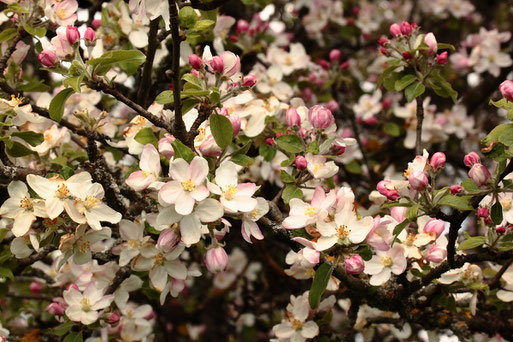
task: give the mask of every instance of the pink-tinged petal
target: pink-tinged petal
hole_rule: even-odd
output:
[[[143,149],[140,160],[139,165],[141,170],[157,175],[161,172],[160,156],[156,148],[151,144],[147,144]]]
[[[201,185],[207,176],[209,171],[208,162],[204,158],[196,156],[191,162],[190,167],[190,179],[197,185]]]
[[[351,242],[357,244],[363,242],[373,226],[374,221],[372,217],[367,216],[357,221],[349,227],[351,229],[350,233],[348,237]]]
[[[142,238],[141,234],[141,230],[138,225],[131,221],[124,219],[122,219],[119,223],[119,229],[121,237],[125,240],[139,240]]]
[[[82,294],[77,290],[74,288],[70,288],[70,289],[63,292],[63,295],[64,299],[68,305],[72,306],[73,305],[80,305],[80,302],[82,298]]]
[[[80,224],[84,224],[86,221],[86,219],[84,215],[80,213],[74,204],[74,201],[70,199],[71,200],[66,200],[64,203],[64,207],[67,213],[73,221]]]
[[[306,226],[308,222],[307,218],[303,216],[289,216],[282,222],[282,226],[286,229],[298,229]]]
[[[171,225],[181,220],[183,216],[175,212],[174,206],[169,206],[171,207],[160,208],[159,213],[156,220],[157,225],[161,226],[162,225]]]
[[[12,233],[17,237],[19,237],[25,235],[30,229],[32,224],[35,220],[36,218],[33,214],[26,212],[18,214],[14,221],[12,229]]]
[[[167,183],[162,186],[159,192],[158,197],[159,202],[163,205],[169,205],[173,204],[177,202],[179,198],[181,199],[185,192],[180,182],[176,181],[172,181]]]
[[[383,270],[384,266],[381,262],[381,257],[377,255],[374,255],[371,259],[371,260],[365,262],[365,267],[364,271],[366,274],[373,275],[380,273]]]
[[[323,251],[333,246],[337,243],[339,239],[337,235],[333,235],[331,236],[326,236],[328,237],[323,236],[319,238],[315,244],[315,249],[319,251]]]
[[[47,199],[45,202],[45,206],[46,212],[49,218],[53,220],[57,217],[64,211],[64,207],[62,201],[54,197],[53,198]]]
[[[290,200],[289,205],[290,207],[289,216],[304,216],[305,211],[310,208],[310,205],[306,203],[300,199],[296,198],[294,198]]]
[[[325,192],[323,188],[319,186],[318,185],[315,189],[311,202],[311,205],[314,206],[321,207],[321,204],[325,197]]]
[[[180,231],[182,239],[185,245],[189,246],[198,242],[201,238],[201,223],[199,219],[196,215],[189,215],[184,217],[180,222]]]
[[[125,266],[135,257],[139,254],[138,250],[126,247],[124,247],[121,251],[119,255],[119,264],[121,267]]]
[[[196,208],[195,213],[201,222],[207,223],[216,221],[222,217],[224,213],[224,211],[221,205],[217,200],[213,199],[206,199],[200,202]]]
[[[152,286],[156,291],[161,292],[165,287],[168,281],[168,274],[163,266],[155,266],[150,270],[149,275],[150,282]]]
[[[251,233],[251,234],[255,239],[260,240],[264,239],[264,237],[258,225],[254,222],[251,223],[254,223],[250,225]]]
[[[187,276],[187,269],[185,265],[181,262],[178,260],[171,260],[166,262],[164,266],[168,274],[172,277],[176,279],[185,280]]]
[[[241,196],[245,196],[249,197],[253,196],[257,189],[257,187],[255,183],[242,183],[237,185],[237,189],[238,189],[237,195]]]
[[[252,243],[251,238],[251,232],[249,226],[250,222],[253,223],[252,221],[244,220],[241,225],[241,233],[245,241],[249,243]]]
[[[320,205],[320,207],[326,210],[329,210],[333,205],[336,201],[336,194],[332,189],[322,201]]]
[[[313,242],[305,238],[299,237],[293,237],[292,240],[306,247],[314,249],[315,248]]]
[[[238,193],[233,200],[227,200],[223,197],[221,198],[221,202],[229,211],[234,212],[238,211],[248,213],[252,211],[256,208],[257,204],[257,200],[254,198],[243,196],[238,196]]]
[[[193,190],[195,191],[190,192],[190,196],[196,201],[201,201],[207,198],[210,192],[209,191],[207,187],[203,185],[199,186],[195,186],[197,187]]]
[[[172,163],[169,170],[169,175],[174,179],[181,182],[181,181],[185,181],[190,179],[190,176],[189,165],[184,159],[178,158],[180,159],[175,159]]]
[[[319,263],[320,259],[320,252],[312,248],[311,248],[308,247],[303,249],[303,255],[307,261],[314,265]]]
[[[156,180],[156,177],[152,174],[145,173],[145,171],[136,171],[131,173],[129,177],[125,180],[126,184],[136,191],[141,191],[145,189],[150,185]]]
[[[114,295],[112,294],[110,295],[108,295],[104,296],[93,305],[92,305],[91,309],[94,310],[99,310],[108,307],[112,302],[114,298]]]
[[[186,216],[192,213],[194,207],[195,201],[188,193],[184,192],[184,194],[176,201],[175,205],[175,209],[178,214]]]

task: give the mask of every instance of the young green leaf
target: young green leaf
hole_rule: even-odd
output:
[[[296,135],[292,134],[288,134],[286,135],[282,135],[278,137],[275,139],[276,143],[279,147],[285,151],[292,153],[298,153],[303,151],[303,146],[301,140]]]
[[[413,100],[414,99],[421,95],[425,92],[425,86],[419,82],[415,81],[415,82],[409,85],[405,90],[405,95],[408,102],[412,102]]]
[[[191,162],[195,155],[193,151],[178,140],[175,140],[171,142],[171,144],[175,153],[175,158],[181,158],[188,162],[189,163]]]
[[[212,114],[210,117],[210,128],[215,141],[218,146],[224,149],[232,142],[233,136],[233,129],[232,125],[230,121],[226,116],[218,114]]]
[[[470,249],[478,247],[482,245],[486,242],[486,237],[484,236],[476,236],[467,239],[460,243],[458,247],[459,250],[463,250]]]
[[[303,193],[301,189],[297,188],[295,185],[291,184],[287,184],[282,194],[282,198],[287,205],[289,203],[291,199],[295,198],[299,198],[300,200],[303,196]]]
[[[326,288],[328,284],[330,278],[333,271],[333,267],[328,264],[324,263],[324,264],[320,265],[316,271],[308,297],[310,305],[312,309],[316,309],[319,305],[320,299]]]
[[[64,112],[64,107],[65,103],[70,96],[76,92],[71,88],[65,88],[58,93],[51,101],[49,107],[49,114],[51,119],[58,122],[61,120]]]
[[[44,138],[43,134],[34,132],[32,131],[19,131],[17,132],[13,132],[12,135],[21,138],[32,146],[37,146],[43,142]]]

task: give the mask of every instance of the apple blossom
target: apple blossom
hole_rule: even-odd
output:
[[[330,110],[320,105],[316,105],[309,109],[308,114],[308,119],[314,128],[324,129],[330,127],[334,122],[334,118]]]
[[[433,33],[431,32],[425,35],[424,42],[428,47],[428,54],[431,55],[432,55],[436,54],[437,50],[437,41]]]
[[[429,248],[426,258],[426,260],[430,262],[439,263],[445,259],[447,255],[447,251],[444,247],[434,244]]]
[[[365,267],[365,263],[361,256],[357,254],[353,254],[351,257],[344,260],[344,265],[345,271],[349,274],[359,274],[363,272]]]
[[[68,306],[65,311],[66,316],[72,321],[79,322],[85,325],[91,324],[97,321],[99,317],[99,311],[109,306],[114,299],[114,295],[104,295],[104,291],[95,287],[93,283],[92,283],[82,292],[74,288],[64,291],[63,296]]]
[[[392,37],[399,37],[397,36],[401,35],[401,28],[399,24],[394,23],[394,24],[391,25],[389,30]]]
[[[464,164],[469,167],[472,167],[474,164],[479,163],[481,162],[480,158],[478,154],[474,152],[470,152],[469,154],[465,155],[464,160]]]
[[[49,50],[43,50],[38,56],[39,61],[46,67],[53,67],[55,64],[57,60],[57,56],[56,55],[53,51]]]
[[[328,211],[336,201],[336,196],[334,192],[329,192],[327,196],[322,187],[316,187],[312,200],[309,205],[300,199],[294,198],[290,200],[290,210],[289,215],[282,223],[283,227],[287,229],[296,229],[304,227],[309,224],[325,218]]]
[[[428,221],[424,227],[423,231],[430,234],[435,234],[437,238],[442,234],[445,228],[445,222],[442,220],[433,218]]]
[[[365,266],[364,273],[371,275],[370,282],[371,285],[376,286],[382,285],[390,279],[392,273],[398,275],[405,271],[407,264],[406,258],[404,255],[404,248],[400,245],[394,245],[391,249],[385,252],[379,251],[370,260],[365,262]]]
[[[483,165],[479,163],[474,163],[476,164],[473,164],[469,172],[468,173],[469,177],[479,186],[486,185],[487,182],[491,175],[487,168]]]
[[[158,151],[152,144],[148,144],[144,146],[140,159],[139,166],[141,170],[139,171],[132,172],[128,178],[126,179],[126,183],[132,188],[137,191],[143,190],[147,188],[154,182],[158,179],[161,169],[160,161],[160,157]]]

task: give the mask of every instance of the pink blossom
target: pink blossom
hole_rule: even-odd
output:
[[[389,180],[381,180],[377,185],[377,189],[380,194],[384,195],[388,199],[393,201],[397,200],[400,196],[398,192]]]
[[[469,154],[465,155],[464,159],[464,163],[466,166],[471,167],[475,164],[478,163],[480,163],[480,159],[479,155],[475,152],[470,152]]]
[[[70,25],[68,25],[66,29],[66,37],[69,43],[72,45],[79,41],[80,39],[80,34],[77,27]]]
[[[309,109],[308,118],[313,127],[322,129],[327,128],[334,123],[334,118],[330,110],[320,105],[316,105]]]
[[[344,265],[345,271],[349,274],[354,274],[354,275],[362,273],[365,267],[365,265],[364,261],[361,256],[357,254],[353,254],[350,258],[344,260]]]
[[[468,174],[471,179],[477,184],[475,185],[481,186],[486,184],[490,176],[490,173],[488,169],[483,165],[479,163],[475,163],[470,170]]]
[[[307,168],[308,163],[305,157],[299,155],[298,157],[297,155],[294,161],[295,166],[300,170],[303,170]]]
[[[198,70],[202,68],[203,62],[201,58],[195,54],[191,54],[188,58],[189,59],[189,63],[192,67],[193,68]]]
[[[442,152],[437,152],[431,157],[430,164],[434,170],[436,170],[443,167],[446,161],[446,157],[444,153]]]
[[[340,60],[341,56],[341,51],[337,49],[332,49],[329,54],[329,58],[331,62],[338,62]]]
[[[56,61],[57,61],[57,57],[55,53],[53,51],[49,50],[43,50],[38,56],[39,61],[46,67],[52,67],[54,66]]]
[[[300,126],[301,124],[301,119],[297,111],[294,107],[289,107],[286,112],[286,117],[285,117],[287,125],[290,127],[296,126]]]
[[[445,228],[445,221],[438,219],[433,218],[428,221],[424,227],[423,231],[426,233],[435,233],[437,238],[442,234]]]
[[[400,30],[403,35],[410,35],[412,31],[412,27],[407,21],[403,21],[400,26]]]
[[[437,41],[433,33],[431,32],[427,34],[426,35],[424,39],[424,43],[429,47],[428,52],[429,55],[433,55],[436,54],[437,50]]]
[[[392,36],[393,37],[399,37],[397,36],[401,35],[401,26],[395,23],[390,26],[390,33]]]
[[[256,83],[256,78],[254,75],[250,74],[245,76],[244,76],[242,84],[242,86],[247,87],[253,87]]]
[[[437,56],[435,60],[437,64],[442,65],[446,64],[448,60],[448,53],[449,52],[445,51],[443,52]]]
[[[513,101],[513,81],[507,80],[505,81],[504,81],[499,85],[499,89],[503,97],[510,101]]]
[[[217,273],[225,271],[227,267],[229,259],[227,253],[223,248],[218,246],[207,251],[204,262],[208,270],[212,273]]]
[[[434,244],[429,248],[428,253],[426,257],[426,260],[430,262],[439,263],[441,262],[445,259],[447,255],[447,251],[445,247],[438,245]]]

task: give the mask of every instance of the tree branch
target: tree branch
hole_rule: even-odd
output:
[[[424,113],[423,102],[424,98],[423,95],[421,95],[417,97],[416,102],[416,115],[417,119],[416,136],[416,147],[415,152],[416,150],[416,155],[421,155],[422,153],[422,129],[424,117]]]
[[[153,67],[153,63],[155,55],[156,50],[158,46],[157,36],[157,32],[159,27],[160,17],[151,21],[150,25],[150,29],[148,35],[149,42],[146,54],[146,61],[145,61],[139,86],[137,97],[137,102],[146,108],[150,104],[149,98],[149,94],[151,86],[151,78]]]

